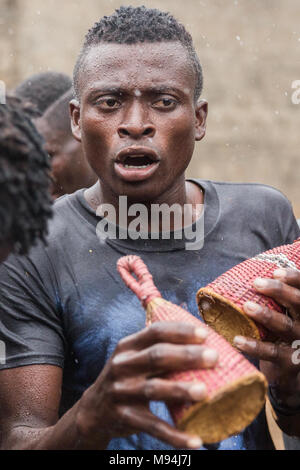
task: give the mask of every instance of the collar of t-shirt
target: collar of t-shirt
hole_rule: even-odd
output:
[[[214,228],[217,223],[219,212],[219,199],[215,188],[212,182],[208,181],[193,179],[188,179],[200,187],[204,194],[204,207],[199,219],[190,226],[180,231],[161,232],[158,239],[151,238],[151,236],[145,238],[142,234],[140,238],[134,239],[130,236],[130,232],[127,237],[120,227],[116,226],[115,232],[117,238],[106,238],[106,243],[116,246],[135,251],[146,251],[150,252],[165,251],[173,251],[186,249],[186,244],[194,241],[190,238],[186,239],[186,233],[194,233],[200,228],[203,232],[203,238],[207,236]],[[96,211],[89,205],[84,196],[85,189],[81,189],[75,193],[75,198],[74,202],[82,215],[87,221],[95,227],[95,235],[97,225],[102,218],[96,214]]]

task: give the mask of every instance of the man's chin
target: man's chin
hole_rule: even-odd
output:
[[[134,203],[144,202],[144,203],[153,201],[157,199],[159,195],[163,192],[163,187],[160,192],[160,186],[155,179],[149,178],[151,179],[141,181],[133,182],[129,182],[119,181],[118,185],[113,188],[119,196],[127,196],[128,200]]]

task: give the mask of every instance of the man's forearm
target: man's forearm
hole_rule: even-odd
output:
[[[78,416],[80,412],[80,400],[64,415],[54,425],[45,427],[36,427],[26,424],[13,425],[13,428],[3,434],[7,436],[3,441],[1,447],[4,450],[84,450],[93,449],[102,450],[106,449],[110,439],[102,434],[94,433],[88,436],[82,432],[78,423]]]

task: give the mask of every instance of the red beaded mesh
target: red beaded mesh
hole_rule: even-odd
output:
[[[206,292],[210,291],[221,296],[241,308],[246,301],[251,301],[285,314],[285,309],[269,297],[261,294],[256,291],[253,286],[254,280],[259,277],[264,278],[273,278],[273,272],[279,268],[290,268],[300,270],[300,238],[292,244],[281,246],[260,254],[237,265],[220,276],[211,283],[205,287]],[[267,336],[267,332],[261,325],[257,325],[262,339]]]
[[[161,295],[154,285],[152,277],[142,260],[136,256],[130,255],[120,259],[117,264],[118,270],[126,285],[132,289],[141,301],[143,305],[147,310],[147,317],[146,324],[149,325],[154,322],[161,321],[166,321],[187,322],[199,327],[204,328],[208,331],[208,336],[205,341],[205,345],[218,351],[219,355],[219,359],[217,367],[210,369],[197,369],[167,374],[169,375],[165,376],[171,380],[193,382],[200,381],[206,384],[208,395],[208,400],[212,399],[221,389],[225,389],[238,380],[245,379],[251,375],[258,373],[257,369],[247,360],[222,337],[209,327],[182,308],[172,303],[161,298]],[[169,408],[175,423],[181,419],[191,404],[187,403],[183,404],[169,406]],[[137,280],[132,276],[131,271],[137,276]]]

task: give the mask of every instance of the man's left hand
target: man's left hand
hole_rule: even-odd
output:
[[[273,392],[281,405],[293,408],[300,407],[300,348],[300,332],[300,272],[292,269],[277,269],[273,274],[273,279],[264,279],[260,278],[255,280],[254,286],[257,291],[272,298],[281,305],[287,308],[288,316],[252,302],[245,302],[244,307],[244,312],[256,322],[264,326],[278,338],[275,342],[259,341],[241,336],[236,336],[234,342],[240,351],[250,355],[260,360],[260,369],[265,375]]]

